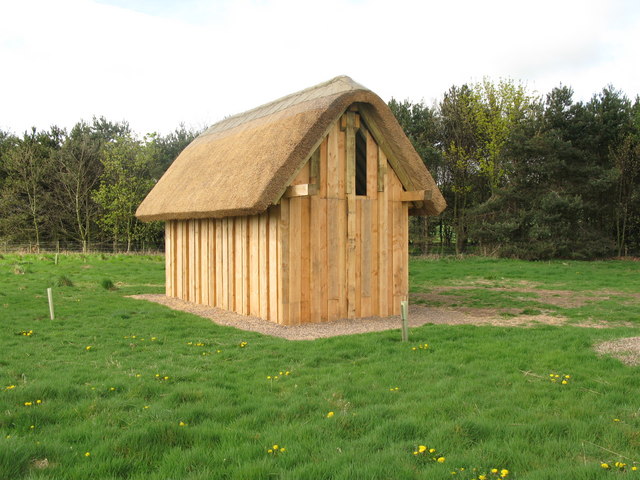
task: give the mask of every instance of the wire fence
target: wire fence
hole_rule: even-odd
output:
[[[150,255],[159,254],[164,254],[164,244],[158,244],[146,242],[136,242],[129,245],[120,243],[115,245],[113,242],[94,242],[84,245],[80,242],[61,241],[55,242],[25,243],[20,243],[5,241],[0,241],[0,253],[5,254],[15,253],[19,254],[72,253],[82,253],[86,254],[99,253],[122,254],[146,254]]]

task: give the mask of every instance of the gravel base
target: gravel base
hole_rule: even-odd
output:
[[[388,330],[401,329],[401,321],[399,316],[365,318],[292,326],[279,325],[257,317],[241,315],[214,307],[201,305],[166,296],[162,294],[131,295],[131,298],[150,301],[164,305],[172,309],[187,312],[209,319],[218,324],[291,340],[305,340]],[[497,316],[477,316],[451,309],[416,305],[409,305],[408,327],[417,327],[428,323],[437,324],[455,324],[507,326],[529,326],[542,323],[558,325],[564,323],[564,319],[542,315],[505,318]]]
[[[640,365],[640,337],[630,337],[626,338],[622,338],[598,344],[594,347],[594,350],[601,355],[610,355],[628,365],[632,366],[636,366]]]

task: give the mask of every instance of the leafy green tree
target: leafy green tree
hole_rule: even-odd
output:
[[[139,222],[135,217],[135,211],[140,203],[153,186],[154,182],[149,175],[153,166],[155,157],[155,143],[146,137],[144,141],[135,140],[132,135],[127,134],[116,137],[114,141],[104,144],[102,161],[104,169],[100,179],[100,184],[93,197],[103,210],[98,222],[103,229],[111,236],[115,250],[123,240],[126,244],[126,250],[130,251],[134,241],[145,240],[158,233],[160,227],[157,222],[146,224]]]

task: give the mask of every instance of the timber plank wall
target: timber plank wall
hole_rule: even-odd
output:
[[[403,187],[383,152],[356,113],[348,111],[331,128],[317,149],[299,172],[280,202],[259,215],[208,219],[166,221],[166,295],[201,304],[209,305],[287,325],[360,317],[397,315],[408,291],[408,203],[402,199]],[[366,195],[355,195],[355,135],[358,130],[366,140]]]

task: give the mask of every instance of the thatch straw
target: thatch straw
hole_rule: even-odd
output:
[[[409,190],[431,190],[431,196],[420,213],[437,215],[445,208],[446,204],[429,173],[387,105],[374,93],[344,75],[311,88],[298,92],[252,110],[226,119],[214,125],[194,140],[176,159],[139,207],[136,216],[143,221],[195,218],[218,218],[228,216],[257,214],[277,203],[296,173],[313,152],[331,125],[354,103],[366,104],[367,109],[378,125],[389,147],[402,162],[412,184],[404,186]]]

